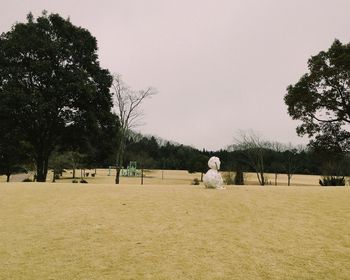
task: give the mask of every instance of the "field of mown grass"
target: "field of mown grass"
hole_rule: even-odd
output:
[[[117,186],[112,183],[114,178],[98,171],[97,177],[88,179],[89,184],[72,184],[70,179],[63,179],[55,183],[0,183],[0,279],[350,279],[350,187],[317,187],[317,177],[304,177],[307,186],[302,186],[302,177],[295,176],[295,186],[290,187],[260,186],[228,186],[226,190],[208,190],[200,186],[192,186],[188,183],[199,174],[166,171],[163,181],[154,170],[148,173],[143,187],[139,183],[139,178],[122,178],[122,184]]]
[[[194,178],[201,179],[201,173],[195,173],[191,174],[186,171],[168,170],[145,170],[144,173],[145,176],[144,181],[144,185],[190,185]],[[115,176],[115,170],[101,169],[96,170],[97,175],[93,178],[90,174],[95,173],[95,169],[94,169],[84,171],[90,175],[84,178],[85,180],[94,184],[114,184]],[[292,177],[291,186],[317,186],[319,185],[318,181],[321,176],[305,175],[299,175],[297,174]],[[141,177],[121,177],[121,183],[129,185],[141,185]],[[258,181],[255,173],[244,173],[246,185],[258,185]],[[72,183],[72,170],[67,170],[57,182],[64,183]],[[33,178],[33,173],[27,173],[29,174],[12,175],[10,181],[13,182],[22,181],[23,177]],[[279,174],[277,178],[277,182],[279,186],[287,186],[287,176],[284,174]],[[264,174],[271,185],[274,185],[275,181],[275,174]],[[76,175],[78,180],[82,173],[80,169],[76,170]],[[52,173],[49,171],[47,178],[48,182],[52,181]],[[5,176],[0,176],[0,183],[6,181]],[[225,172],[221,173],[225,178]]]

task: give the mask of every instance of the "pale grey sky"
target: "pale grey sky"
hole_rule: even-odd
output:
[[[86,28],[98,39],[99,55],[102,66],[123,75],[123,79],[132,87],[136,89],[152,86],[160,93],[144,104],[145,124],[139,130],[143,133],[156,135],[166,139],[201,148],[215,150],[231,144],[238,130],[255,130],[267,139],[297,144],[307,142],[296,135],[295,128],[297,123],[288,116],[283,100],[288,85],[296,82],[307,69],[307,61],[310,56],[328,48],[336,37],[343,42],[350,42],[350,0],[211,0],[122,0],[76,1],[0,0],[0,32],[7,31],[17,21],[24,21],[27,13],[31,10],[36,18],[45,9],[49,12],[59,13],[65,18],[69,16],[73,24]]]

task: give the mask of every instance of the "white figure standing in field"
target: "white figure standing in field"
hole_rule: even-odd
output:
[[[204,176],[203,179],[204,184],[206,188],[224,189],[223,184],[223,180],[220,173],[218,172],[220,169],[220,165],[221,163],[219,158],[214,156],[209,159],[208,164],[209,168],[210,168]]]

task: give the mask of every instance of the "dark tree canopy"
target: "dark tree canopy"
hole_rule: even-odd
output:
[[[288,92],[284,99],[287,106],[289,115],[294,119],[302,122],[297,129],[298,135],[307,135],[314,138],[313,142],[326,142],[335,149],[340,149],[344,151],[349,151],[349,144],[350,134],[349,130],[350,118],[350,44],[342,44],[339,40],[335,40],[331,47],[327,51],[323,51],[309,59],[308,64],[309,72],[302,76],[298,82],[294,85],[290,85],[287,89]]]
[[[18,129],[11,127],[13,125],[12,121],[7,118],[6,111],[2,111],[1,101],[0,104],[0,141],[0,175],[4,173],[7,177],[7,183],[10,179],[11,174],[16,172],[22,170],[21,165],[29,159],[23,154],[23,151],[27,150],[25,144],[22,140],[21,134],[20,134]]]
[[[34,21],[32,14],[28,15],[26,23],[16,23],[10,31],[0,36],[0,99],[9,112],[8,118],[15,121],[16,129],[20,130],[23,137],[33,148],[33,155],[36,161],[37,175],[37,181],[45,181],[47,172],[49,156],[63,133],[69,126],[94,127],[103,125],[100,120],[109,119],[105,116],[111,113],[111,95],[109,90],[112,82],[112,78],[108,71],[100,67],[97,54],[97,41],[86,29],[74,26],[69,20],[64,19],[57,14],[49,14],[44,13]]]

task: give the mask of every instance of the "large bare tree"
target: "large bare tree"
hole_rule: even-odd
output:
[[[267,180],[265,173],[265,166],[264,162],[265,158],[266,150],[271,149],[271,142],[265,141],[256,133],[252,131],[239,131],[239,137],[235,139],[236,144],[231,146],[231,149],[237,149],[242,151],[244,155],[246,163],[253,168],[256,173],[259,183],[262,187],[266,184]]]
[[[298,160],[298,155],[300,155],[305,149],[305,147],[301,145],[295,146],[295,147],[290,144],[284,146],[283,155],[284,160],[283,163],[283,167],[288,179],[288,186],[290,186],[291,180],[292,177],[300,165],[300,163]]]
[[[120,172],[123,162],[126,146],[126,141],[132,129],[142,124],[141,121],[143,114],[141,107],[142,102],[146,99],[152,97],[156,92],[154,88],[148,87],[148,88],[136,91],[132,89],[127,85],[123,81],[120,74],[114,74],[113,77],[113,84],[112,84],[114,108],[116,114],[118,115],[120,124],[119,135],[119,141],[117,149],[116,168],[116,172],[115,183],[119,185]]]
[[[290,143],[288,144],[284,144],[277,142],[271,142],[271,149],[275,152],[279,154],[278,158],[273,162],[271,166],[274,171],[275,175],[275,185],[277,185],[277,179],[278,173],[286,173],[288,180],[287,185],[290,186],[291,181],[292,177],[300,166],[299,158],[301,153],[305,151],[305,147],[301,145],[294,146]]]

